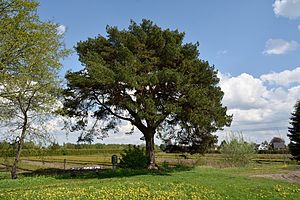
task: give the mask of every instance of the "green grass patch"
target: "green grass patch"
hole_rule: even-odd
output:
[[[210,167],[182,168],[175,170],[170,169],[162,171],[154,172],[130,170],[123,170],[113,173],[110,171],[105,171],[98,173],[89,173],[75,176],[67,175],[52,176],[22,177],[18,180],[14,180],[4,179],[0,180],[0,199],[273,199],[299,199],[300,195],[300,184],[262,178],[249,177],[250,174],[277,172],[288,169],[283,165],[265,166],[260,165],[243,168],[237,168],[219,169]],[[0,177],[6,176],[0,173]]]

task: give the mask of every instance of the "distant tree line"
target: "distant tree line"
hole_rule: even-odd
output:
[[[191,153],[189,154],[199,153],[203,154],[204,153],[221,153],[221,149],[228,143],[224,140],[218,145],[216,144],[217,140],[215,140],[215,142],[209,146],[206,147],[201,150],[203,151],[199,151],[199,147],[194,149],[192,145],[186,145],[179,143],[174,142],[174,143],[168,141],[160,145],[160,149],[165,152],[168,153]],[[251,144],[253,147],[256,153],[261,154],[288,154],[290,153],[288,148],[289,147],[285,145],[285,141],[281,138],[277,137],[273,137],[271,141],[269,142],[265,141],[260,144],[250,143],[249,143],[245,141],[244,140],[245,144]]]
[[[41,156],[64,155],[81,155],[104,154],[119,154],[123,152],[129,146],[126,144],[104,144],[100,143],[92,144],[81,144],[65,143],[61,145],[54,143],[46,147],[35,143],[31,141],[26,143],[25,141],[23,149],[21,153],[22,156]],[[15,144],[4,141],[0,143],[0,153],[1,151],[0,157],[13,157],[15,153]],[[157,150],[159,149],[156,144],[155,149]]]

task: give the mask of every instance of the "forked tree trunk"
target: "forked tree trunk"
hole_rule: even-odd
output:
[[[149,132],[145,133],[146,146],[146,155],[148,159],[148,169],[158,169],[158,167],[155,161],[154,143],[154,139],[155,129],[153,132],[153,130],[151,131],[147,131]]]
[[[14,162],[12,166],[11,175],[12,179],[17,179],[17,167],[20,160],[20,156],[24,141],[27,125],[27,117],[26,115],[24,120],[22,129],[20,139],[19,137],[19,141],[16,141],[16,154]]]

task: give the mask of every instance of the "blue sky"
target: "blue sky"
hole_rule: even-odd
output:
[[[130,18],[139,23],[144,18],[149,19],[163,28],[177,29],[186,33],[185,42],[199,42],[200,58],[208,61],[219,70],[221,80],[220,84],[225,94],[223,102],[227,105],[230,113],[234,114],[234,121],[231,128],[226,130],[242,130],[250,140],[258,142],[262,140],[268,140],[273,136],[281,136],[285,138],[289,115],[292,110],[296,100],[300,98],[300,50],[299,46],[300,40],[300,0],[253,0],[249,1],[231,0],[224,1],[218,0],[192,0],[188,1],[170,0],[159,1],[133,0],[122,1],[114,0],[109,1],[95,0],[39,0],[40,4],[38,12],[42,20],[50,20],[60,24],[63,32],[66,26],[65,39],[67,47],[72,48],[78,41],[99,35],[106,35],[105,29],[106,25],[116,26],[122,29],[129,27]],[[62,77],[67,69],[76,71],[82,68],[75,53],[63,61]],[[117,136],[113,136],[109,141],[122,141]],[[219,137],[224,137],[225,132],[219,132]],[[125,140],[131,142],[132,137]]]
[[[296,58],[300,51],[296,50],[287,54],[276,56],[261,54],[264,50],[266,41],[273,38],[279,38],[288,41],[300,39],[300,31],[297,27],[300,23],[300,19],[291,20],[286,17],[276,16],[271,5],[275,2],[271,0],[259,0],[243,1],[237,0],[221,1],[217,0],[185,1],[168,0],[162,1],[130,0],[126,1],[116,0],[109,1],[93,0],[84,1],[80,0],[50,0],[40,0],[39,14],[43,20],[52,20],[67,27],[65,38],[68,47],[71,48],[80,40],[85,40],[89,37],[94,37],[99,34],[106,35],[105,29],[106,25],[116,26],[122,29],[127,28],[131,19],[139,23],[143,18],[150,19],[163,28],[177,29],[186,33],[185,42],[200,42],[200,58],[207,60],[223,73],[229,73],[233,75],[237,75],[244,72],[257,76],[272,71],[280,71],[284,69],[292,69],[299,65],[299,59]],[[75,55],[64,62],[64,69],[76,69],[81,66]]]

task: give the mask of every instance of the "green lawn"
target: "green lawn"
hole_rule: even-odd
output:
[[[132,171],[117,171],[114,175],[110,171],[97,174],[89,174],[73,176],[69,175],[50,177],[41,176],[39,177],[22,177],[18,180],[2,179],[6,176],[3,172],[0,176],[0,199],[101,199],[240,199],[300,199],[300,183],[292,183],[271,179],[252,177],[251,175],[258,174],[286,172],[289,167],[281,164],[276,165],[256,165],[251,167],[241,168],[230,168],[224,169],[208,167],[197,167],[193,169],[177,171],[156,173],[152,173]],[[291,166],[294,168],[298,168],[298,166]]]

